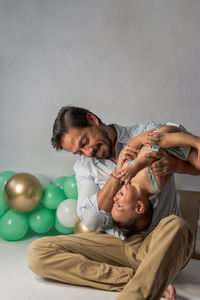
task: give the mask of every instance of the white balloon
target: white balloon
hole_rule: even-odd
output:
[[[63,226],[70,227],[74,227],[78,219],[77,210],[77,200],[71,199],[66,199],[60,203],[57,209],[57,216],[58,220]]]
[[[37,174],[37,173],[33,175],[39,180],[41,184],[43,189],[45,189],[47,186],[52,184],[52,183],[51,179],[50,179],[44,175],[40,174]]]

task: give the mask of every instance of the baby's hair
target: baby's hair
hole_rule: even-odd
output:
[[[119,222],[115,222],[115,220],[114,219],[115,224],[119,227],[124,227],[122,228],[128,229],[134,232],[139,232],[144,230],[149,227],[150,224],[152,220],[153,212],[153,208],[152,204],[148,199],[146,206],[145,205],[145,210],[143,214],[138,214],[135,212],[134,211],[134,215],[128,220],[126,224],[123,224]]]

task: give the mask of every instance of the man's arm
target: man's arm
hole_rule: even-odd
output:
[[[105,185],[101,191],[98,186],[94,181],[94,179],[82,173],[77,172],[77,177],[78,193],[77,212],[79,217],[84,225],[91,230],[95,230],[100,227],[103,226],[107,219],[112,208],[113,202],[113,198],[115,194],[121,186],[121,182],[113,177],[110,177]]]
[[[108,180],[104,186],[97,194],[97,201],[99,210],[103,210],[107,212],[109,212],[112,210],[113,204],[113,198],[118,191],[121,187],[121,181],[115,176],[117,175],[111,175]],[[113,174],[115,174],[114,172]]]
[[[112,208],[113,204],[113,198],[121,186],[121,181],[111,175],[110,176],[101,191],[99,187],[95,182],[94,177],[90,175],[89,166],[85,163],[80,160],[75,164],[74,169],[76,176],[78,188],[78,198],[77,209],[78,215],[85,226],[92,230],[96,230],[98,227],[103,225]],[[129,149],[129,147],[125,147],[121,152],[119,156],[118,162],[116,165],[116,170],[122,167],[121,166],[124,161],[132,159],[132,149]]]
[[[121,180],[117,177],[117,173],[122,167],[125,162],[125,161],[132,160],[134,154],[134,150],[131,147],[127,146],[120,152],[120,154],[116,165],[115,172],[111,174],[108,180],[102,189],[98,192],[97,197],[98,205],[99,209],[109,212],[112,210],[113,203],[113,198],[117,192],[121,187]]]

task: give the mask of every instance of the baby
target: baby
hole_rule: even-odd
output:
[[[114,204],[111,213],[113,219],[118,226],[126,229],[130,229],[135,232],[145,230],[151,222],[153,211],[149,196],[160,192],[172,174],[161,176],[155,176],[151,174],[148,167],[157,159],[145,157],[145,154],[150,151],[164,151],[181,159],[187,160],[199,170],[200,170],[200,138],[188,133],[183,126],[173,125],[158,125],[158,127],[143,133],[137,136],[128,143],[128,145],[135,149],[140,149],[135,152],[136,156],[133,161],[129,161],[125,163],[122,169],[118,172],[114,171],[113,175],[125,183],[115,196],[114,199]]]

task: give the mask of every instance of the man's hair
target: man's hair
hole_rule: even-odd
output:
[[[103,124],[100,118],[88,110],[83,108],[73,106],[69,105],[70,106],[65,106],[61,108],[54,123],[53,128],[53,132],[51,140],[51,142],[53,146],[56,150],[62,150],[62,145],[61,147],[62,139],[66,133],[68,133],[70,128],[75,128],[80,129],[85,127],[89,127],[91,125],[87,117],[88,113],[92,113],[98,119],[101,124]]]

